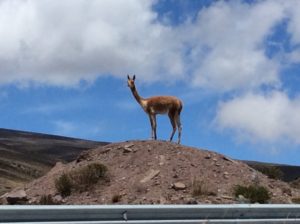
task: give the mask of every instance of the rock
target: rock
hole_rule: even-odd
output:
[[[225,179],[228,179],[229,177],[229,173],[228,172],[224,172],[223,175]]]
[[[85,151],[83,152],[77,157],[76,162],[77,163],[81,162],[82,161],[87,160],[89,156],[87,152]],[[56,163],[55,167],[56,166],[60,166],[60,164],[57,163],[59,163],[61,162]]]
[[[123,146],[119,146],[117,149],[119,150],[123,149],[124,154],[125,153],[128,153],[133,152],[132,146],[133,148],[134,144],[127,144]]]
[[[237,201],[242,204],[246,204],[250,203],[249,199],[246,198],[242,195],[238,195]]]
[[[226,195],[223,195],[220,197],[226,200],[234,200],[234,198],[230,196]]]
[[[126,148],[130,148],[134,146],[134,144],[127,144],[123,147]]]
[[[167,199],[165,197],[161,196],[159,202],[161,204],[167,204]]]
[[[186,185],[184,183],[180,182],[177,182],[173,184],[172,187],[176,190],[185,190],[186,189]]]
[[[292,192],[291,189],[283,187],[282,189],[282,193],[288,196],[292,196]]]
[[[160,173],[160,170],[156,170],[150,169],[147,173],[145,177],[139,182],[141,183],[145,183],[149,181],[155,177]]]
[[[100,153],[103,154],[108,152],[112,149],[110,148],[104,148],[106,149],[102,149]]]
[[[164,155],[160,155],[159,158],[160,162],[159,160],[159,164],[160,166],[164,165],[166,160]]]
[[[211,155],[209,154],[208,154],[203,158],[207,159],[211,159]]]
[[[3,197],[6,199],[7,203],[11,205],[18,204],[23,204],[28,201],[27,195],[25,191],[23,190],[19,190],[17,191],[5,194]]]
[[[55,195],[53,198],[54,201],[57,202],[62,202],[63,200],[63,199],[61,195]]]
[[[185,198],[185,203],[188,204],[198,204],[198,201],[193,198],[187,198],[186,200]]]
[[[231,163],[237,164],[237,161],[234,160],[228,157],[224,156],[223,155],[223,159],[226,161],[233,162]]]
[[[130,148],[124,147],[123,150],[124,153],[129,153],[134,151]]]

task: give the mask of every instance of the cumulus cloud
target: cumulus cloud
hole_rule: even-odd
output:
[[[233,1],[226,2],[220,1],[210,7],[200,11],[196,22],[191,24],[188,29],[192,31],[194,44],[190,55],[191,59],[194,63],[195,68],[193,72],[194,84],[198,86],[212,88],[216,90],[226,91],[237,89],[247,89],[256,88],[263,84],[266,85],[278,85],[279,81],[279,66],[278,62],[270,59],[265,55],[265,47],[264,42],[266,37],[272,33],[272,28],[285,17],[284,9],[279,1],[261,1],[256,4],[249,4]]]
[[[155,21],[157,14],[151,10],[152,3],[148,1],[131,0],[127,1],[118,0],[114,1],[107,0],[99,1],[72,0],[56,1],[47,0],[33,1],[8,0],[0,2],[0,30],[1,34],[0,51],[0,83],[4,84],[14,82],[35,82],[56,85],[75,85],[81,80],[92,81],[100,75],[108,74],[120,76],[130,72],[141,74],[147,80],[156,80],[162,78],[161,73],[163,73],[165,78],[181,76],[183,68],[177,46],[173,41],[169,41],[172,37],[169,32],[170,28],[165,27]]]
[[[289,18],[288,29],[289,34],[290,32],[292,44],[299,44],[300,42],[300,29],[299,25],[300,21],[300,17],[299,13],[300,3],[299,1],[290,1],[290,3],[286,3],[285,1],[284,5],[286,6],[286,10]]]
[[[270,35],[274,26],[288,15],[291,17],[290,32],[295,33],[295,42],[297,38],[297,27],[292,21],[296,21],[298,17],[296,13],[285,13],[293,5],[282,1],[260,1],[250,4],[237,1],[219,1],[199,10],[196,20],[187,20],[177,26],[168,25],[159,21],[157,12],[152,8],[156,1],[130,0],[126,1],[118,0],[113,1],[107,0],[98,1],[72,0],[55,1],[47,0],[36,1],[30,0],[2,0],[0,4],[0,30],[1,34],[0,51],[0,83],[43,83],[53,85],[65,85],[70,86],[78,84],[82,80],[91,82],[101,75],[111,75],[123,77],[125,73],[137,73],[144,81],[173,80],[191,80],[194,86],[205,88],[211,88],[215,90],[226,91],[244,88],[256,88],[262,85],[279,85],[279,77],[280,63],[266,56],[264,43],[266,36]]]
[[[220,104],[218,112],[215,121],[219,128],[233,130],[240,137],[246,138],[246,140],[257,140],[257,139],[268,142],[276,142],[280,140],[287,139],[292,142],[299,144],[300,142],[299,136],[300,134],[300,98],[290,99],[284,92],[274,91],[271,94],[259,94],[249,93],[243,96],[235,98]]]

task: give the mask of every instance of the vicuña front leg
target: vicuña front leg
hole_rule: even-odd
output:
[[[151,138],[156,140],[157,139],[156,130],[156,116],[152,114],[150,115],[149,115],[151,126]]]

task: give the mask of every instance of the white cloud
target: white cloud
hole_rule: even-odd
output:
[[[300,134],[300,98],[290,99],[284,92],[275,91],[269,94],[263,95],[249,93],[243,96],[234,98],[234,99],[221,103],[215,119],[216,124],[222,129],[231,129],[240,137],[246,138],[248,140],[257,140],[257,139],[268,142],[276,142],[284,139],[299,144],[300,142],[299,136]]]
[[[108,131],[109,129],[109,125],[105,124],[107,123],[102,121],[93,122],[83,121],[77,122],[79,121],[61,120],[56,120],[51,122],[53,130],[52,132],[55,134],[65,136],[83,138],[96,138],[102,135]]]
[[[0,2],[0,31],[1,35],[0,50],[0,83],[4,84],[14,82],[20,83],[29,82],[45,83],[55,85],[76,85],[80,80],[93,81],[98,75],[109,74],[123,76],[130,72],[134,72],[148,80],[152,79],[156,80],[162,78],[161,73],[165,74],[164,78],[181,76],[183,67],[176,43],[167,40],[173,38],[169,32],[170,28],[165,27],[158,23],[154,22],[156,15],[151,9],[151,1],[127,0],[129,1],[117,0],[113,1],[107,0],[98,1],[72,0],[57,1],[47,0],[35,1],[8,0]]]
[[[55,133],[56,134],[70,136],[77,131],[78,131],[79,128],[77,127],[75,123],[68,121],[62,120],[58,120],[53,122],[55,129],[54,131]]]
[[[288,31],[291,35],[291,39],[293,45],[298,44],[300,43],[300,25],[299,27],[300,21],[300,17],[299,13],[300,3],[299,1],[293,0],[294,1],[289,1],[285,2],[285,3],[287,7],[287,12],[289,19],[288,27]]]
[[[243,88],[256,88],[263,84],[278,85],[279,81],[278,74],[280,67],[279,62],[269,59],[265,54],[264,39],[272,32],[272,28],[287,15],[286,9],[292,5],[279,1],[259,1],[252,4],[243,3],[238,1],[222,1],[214,3],[199,11],[196,21],[189,22],[173,27],[160,23],[157,19],[157,13],[153,11],[152,6],[156,1],[124,0],[89,0],[67,0],[61,1],[43,0],[39,1],[3,0],[0,4],[0,31],[1,35],[0,50],[0,84],[15,83],[21,84],[40,83],[70,86],[78,84],[82,80],[91,82],[99,76],[109,74],[123,77],[128,73],[136,73],[145,81],[170,80],[180,80],[189,76],[195,86],[217,90],[225,91]],[[291,32],[298,29],[291,25]]]
[[[190,56],[190,60],[195,68],[193,71],[194,85],[224,91],[239,89],[249,89],[256,88],[263,84],[274,85],[278,85],[279,81],[279,63],[270,59],[265,55],[265,48],[264,44],[265,38],[273,32],[273,27],[285,17],[284,9],[279,1],[260,1],[254,4],[248,4],[235,1],[220,1],[208,8],[204,8],[199,14],[196,22],[191,24],[186,31],[192,33],[193,41],[189,36],[187,42],[193,43]]]

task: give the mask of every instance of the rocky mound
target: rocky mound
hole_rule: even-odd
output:
[[[110,204],[114,203],[125,204],[159,204],[222,203],[245,203],[250,202],[242,196],[234,197],[234,190],[237,185],[245,186],[254,185],[264,186],[269,192],[270,198],[268,203],[292,203],[292,198],[299,198],[300,190],[292,188],[286,183],[276,180],[270,179],[242,162],[233,160],[223,155],[210,151],[197,149],[163,141],[132,141],[121,143],[116,143],[103,146],[82,153],[77,160],[67,164],[58,163],[48,174],[32,182],[16,192],[26,198],[27,203],[39,203],[41,196],[50,195],[56,202],[64,204]],[[96,162],[104,165],[108,168],[107,180],[98,182],[89,189],[72,192],[70,196],[64,198],[59,195],[55,186],[55,180],[64,174]],[[13,197],[13,193],[3,196],[3,198]]]

